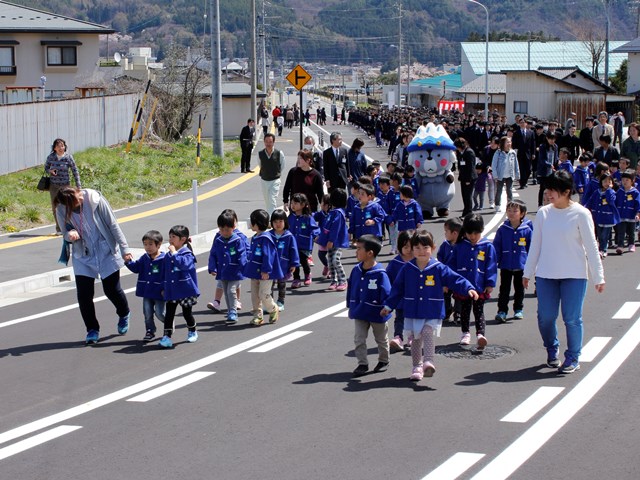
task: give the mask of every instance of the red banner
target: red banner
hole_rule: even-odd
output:
[[[465,102],[462,100],[457,101],[439,101],[438,106],[439,113],[441,114],[444,112],[455,110],[462,112],[464,109]]]

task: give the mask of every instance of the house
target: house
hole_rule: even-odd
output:
[[[46,91],[46,98],[61,97],[74,91],[75,87],[81,87],[85,81],[89,80],[96,70],[99,57],[99,35],[114,33],[114,30],[104,26],[6,2],[0,0],[0,104],[12,101],[32,101],[42,97],[42,93]]]
[[[627,75],[627,94],[636,94],[640,93],[640,37],[639,37],[612,50],[612,53],[628,54]]]
[[[459,88],[458,93],[464,96],[465,102],[465,110],[468,112],[482,111],[484,108],[485,97],[487,84],[485,75],[481,75]],[[490,73],[488,80],[488,92],[489,96],[488,107],[489,111],[497,110],[499,114],[504,115],[506,112],[506,75],[503,73]]]

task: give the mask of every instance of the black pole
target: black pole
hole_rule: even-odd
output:
[[[300,131],[299,135],[300,141],[300,146],[299,150],[303,150],[303,128],[304,120],[303,122],[304,117],[303,110],[303,89],[301,88],[299,94],[300,92],[300,104],[301,102],[300,109]]]

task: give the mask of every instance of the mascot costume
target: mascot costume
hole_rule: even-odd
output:
[[[451,169],[455,161],[455,146],[445,130],[441,125],[436,126],[432,122],[427,125],[419,127],[414,138],[407,148],[408,153],[408,164],[414,166],[419,189],[419,196],[418,201],[422,208],[425,219],[433,218],[435,208],[438,217],[446,217],[449,213],[449,205],[455,194],[454,176]]]

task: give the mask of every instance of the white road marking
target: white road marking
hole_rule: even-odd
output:
[[[637,284],[639,285],[635,288],[638,290],[640,290],[640,284]]]
[[[564,387],[545,387],[541,387],[528,398],[499,421],[506,422],[525,423],[552,401],[552,400],[564,390]]]
[[[340,303],[278,329],[205,357],[149,379],[79,405],[60,412],[12,429],[0,434],[0,444],[65,421],[93,410],[144,391],[173,379],[193,372],[236,354],[317,321],[331,315],[344,308],[344,301]]]
[[[491,241],[495,238],[496,232],[493,232],[491,233],[485,237],[487,240]]]
[[[262,345],[249,351],[251,353],[264,353],[274,349],[285,344],[312,333],[311,331],[297,331],[287,335],[283,336],[278,339],[268,343]]]
[[[42,444],[49,441],[82,428],[81,426],[62,425],[41,433],[16,443],[0,449],[0,461],[6,458]]]
[[[339,314],[334,315],[334,317],[343,317],[348,318],[348,314],[349,310],[348,309],[341,312],[337,313]]]
[[[630,319],[634,316],[636,312],[640,307],[640,302],[625,302],[621,308],[613,315],[612,319]]]
[[[130,402],[146,402],[186,386],[214,374],[215,372],[198,371],[174,381],[163,385],[159,387],[127,400]]]
[[[457,478],[472,466],[478,461],[486,455],[486,454],[462,452],[458,452],[422,479],[423,480],[453,480]]]
[[[608,343],[611,339],[611,337],[593,337],[582,349],[580,356],[580,362],[589,362],[593,361],[602,350]]]
[[[584,407],[587,403],[605,384],[640,343],[640,317],[604,358],[568,393],[551,409],[477,474],[471,480],[497,480],[506,479],[511,475],[535,453],[578,412]]]

